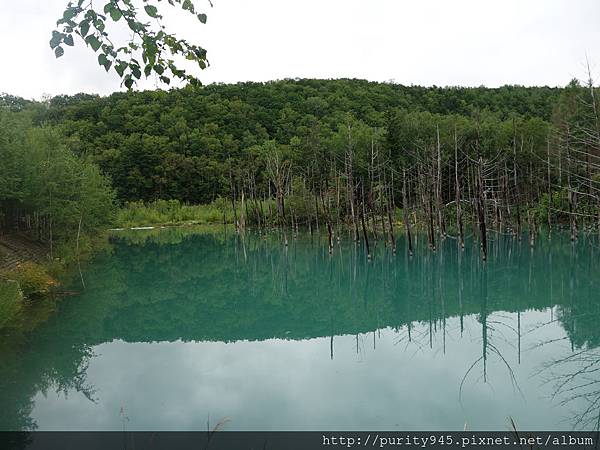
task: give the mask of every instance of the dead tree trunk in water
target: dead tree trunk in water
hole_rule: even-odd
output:
[[[388,247],[387,246],[387,242],[386,235],[387,233],[385,223],[385,212],[387,208],[384,204],[385,196],[387,195],[387,191],[385,185],[385,180],[383,186],[381,183],[381,179],[379,176],[380,194],[379,200],[380,216],[380,221],[382,229],[382,238],[384,242],[384,246]]]
[[[483,168],[483,161],[481,156],[479,156],[478,164],[477,183],[477,209],[479,226],[481,243],[482,255],[483,261],[487,261],[487,234],[485,213],[485,209],[483,185],[483,178],[482,174]]]
[[[552,230],[552,213],[553,201],[552,197],[551,176],[550,153],[550,134],[548,134],[547,139],[547,188],[548,200],[547,213],[548,235],[549,239],[551,238]]]
[[[377,226],[377,217],[374,199],[373,197],[374,193],[374,189],[375,181],[374,177],[375,167],[375,162],[378,158],[378,150],[376,153],[375,150],[374,140],[372,136],[371,141],[371,146],[370,163],[368,168],[369,176],[369,189],[367,193],[368,205],[368,209],[369,215],[367,215],[367,223],[370,214],[373,228],[374,245],[377,246],[378,239]],[[384,229],[382,232],[385,233]]]
[[[516,126],[513,118],[513,180],[514,194],[516,214],[516,232],[519,242],[521,239],[521,224],[520,207],[519,200],[520,202],[519,193],[517,179],[517,156],[516,145],[517,147],[516,138]]]
[[[575,202],[574,193],[572,188],[571,177],[572,166],[571,165],[570,142],[570,130],[567,126],[566,148],[567,164],[567,174],[568,196],[569,211],[570,221],[571,241],[575,241],[577,238],[577,221],[575,213]]]
[[[408,212],[407,190],[406,187],[406,171],[407,170],[403,169],[403,187],[402,191],[403,211],[403,218],[405,225],[407,244],[408,251],[409,257],[413,255],[412,237],[411,235],[410,220]],[[390,223],[391,221],[391,215],[390,217]]]
[[[353,226],[354,238],[355,243],[359,241],[358,220],[357,216],[358,212],[355,207],[355,189],[353,175],[353,156],[352,137],[350,124],[347,125],[348,133],[348,139],[345,157],[345,164],[347,183],[347,193]]]
[[[464,237],[462,219],[461,199],[460,182],[458,171],[458,144],[456,126],[454,131],[455,157],[455,200],[456,204],[457,224],[458,231],[459,237],[459,243],[462,250],[464,250]]]
[[[239,225],[237,216],[236,203],[236,192],[232,176],[231,168],[230,167],[229,174],[230,185],[231,195],[231,199],[234,218],[234,222],[236,230],[239,230]]]
[[[327,226],[328,234],[328,249],[330,256],[333,252],[333,231],[332,226],[331,211],[329,207],[325,203],[323,195],[321,190],[320,194],[321,202],[323,207],[323,211],[326,217]]]
[[[362,208],[361,219],[363,235],[365,243],[366,250],[367,252],[367,256],[369,260],[371,259],[371,255],[369,243],[368,236],[365,223],[365,209],[364,186],[364,181],[363,183],[361,179],[361,186]]]
[[[428,205],[429,227],[429,243],[432,250],[436,249],[435,233],[434,218],[433,203],[433,199],[431,193],[428,193],[427,198]]]
[[[395,210],[395,204],[393,192],[393,171],[391,174],[391,184],[392,185],[388,186],[384,176],[385,194],[387,198],[386,205],[387,215],[389,227],[389,231],[390,244],[392,249],[392,253],[395,254],[396,252],[396,242],[394,233],[393,220],[392,216]]]
[[[262,216],[261,211],[262,205],[260,205],[260,199],[257,195],[256,188],[256,183],[255,174],[252,172],[252,176],[248,175],[250,187],[251,198],[253,205],[254,212],[256,217],[255,219],[257,223],[259,229],[259,233],[262,233]]]
[[[242,187],[241,196],[241,208],[240,223],[240,227],[243,231],[245,229],[247,213],[247,206],[245,200],[245,195],[244,190]]]
[[[445,224],[443,214],[442,203],[442,187],[441,164],[441,145],[439,127],[440,126],[436,125],[436,133],[437,163],[436,190],[436,199],[437,219],[439,232],[442,238],[445,238],[446,234]]]

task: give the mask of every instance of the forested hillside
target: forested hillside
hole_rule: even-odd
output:
[[[49,109],[40,114],[38,121],[60,124],[72,139],[72,147],[80,154],[92,155],[104,171],[111,176],[121,200],[148,200],[174,198],[193,203],[207,203],[230,192],[229,171],[234,170],[234,177],[242,177],[238,170],[258,164],[269,145],[283,145],[297,158],[295,169],[304,170],[300,165],[308,164],[313,150],[318,151],[321,157],[336,150],[335,134],[351,120],[357,127],[377,129],[378,139],[385,141],[384,133],[392,113],[398,111],[423,112],[442,115],[457,114],[472,118],[476,114],[485,114],[488,120],[505,120],[514,116],[550,120],[560,89],[542,88],[505,87],[498,89],[476,88],[433,88],[411,87],[354,80],[291,80],[266,83],[247,83],[231,85],[214,85],[170,91],[149,91],[137,93],[117,93],[105,98],[89,96],[57,97],[51,100]],[[310,140],[318,139],[321,150],[316,150]],[[262,174],[257,174],[257,184],[264,186]]]
[[[566,88],[504,86],[500,88],[429,88],[352,80],[288,80],[272,82],[190,87],[177,90],[116,93],[108,97],[84,95],[54,97],[44,102],[32,102],[6,95],[1,98],[5,116],[27,117],[41,136],[53,136],[52,149],[64,149],[80,164],[96,166],[111,182],[119,202],[173,200],[189,204],[206,204],[218,200],[224,218],[226,205],[236,224],[327,226],[331,238],[333,229],[346,223],[354,230],[354,239],[368,241],[367,229],[393,238],[397,207],[401,208],[406,233],[410,236],[410,226],[420,225],[427,230],[432,248],[437,235],[444,237],[450,229],[462,239],[465,224],[474,224],[483,238],[491,227],[498,231],[537,230],[541,222],[569,224],[574,238],[582,224],[587,227],[598,224],[600,136],[596,89],[573,82]],[[22,200],[7,187],[0,200],[5,215],[16,215],[23,221]],[[71,231],[79,216],[94,216],[79,209],[69,215]],[[37,206],[30,211],[49,211],[45,197],[35,196],[47,206]],[[25,144],[39,148],[37,141]]]

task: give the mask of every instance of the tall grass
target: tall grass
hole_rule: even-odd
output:
[[[207,205],[190,205],[182,203],[178,200],[158,200],[146,203],[140,201],[128,202],[123,208],[118,211],[115,226],[122,228],[188,224],[234,224],[234,213],[229,199],[219,198]],[[274,198],[259,202],[247,201],[244,206],[240,201],[236,202],[237,219],[249,226],[259,224],[263,227],[274,227],[280,225],[276,213],[276,207]],[[301,226],[306,225],[310,222],[314,224],[317,218],[323,226],[325,219],[324,212],[320,209],[316,212],[314,201],[311,197],[295,194],[288,197],[286,201],[286,221],[290,226],[292,219]],[[396,208],[393,214],[393,219],[397,224],[402,214],[401,209]],[[334,211],[332,217],[337,215]]]
[[[136,227],[162,225],[170,225],[186,223],[199,224],[233,223],[233,214],[225,199],[220,198],[207,205],[191,205],[183,204],[177,200],[159,200],[149,203],[137,202],[129,202],[118,212],[116,223],[118,227]]]

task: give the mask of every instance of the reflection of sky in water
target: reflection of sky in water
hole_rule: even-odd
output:
[[[414,324],[409,344],[406,327],[398,331],[388,328],[375,333],[359,334],[358,343],[356,336],[336,336],[333,341],[334,359],[330,358],[331,338],[315,338],[301,341],[274,339],[261,341],[128,343],[118,340],[96,346],[87,373],[87,383],[95,388],[95,404],[76,391],[69,391],[66,397],[51,390],[45,396],[39,392],[34,399],[35,405],[31,415],[42,430],[121,430],[124,424],[119,409],[124,406],[128,430],[205,430],[208,417],[212,426],[224,418],[229,418],[227,430],[358,429],[464,429],[508,429],[507,417],[511,415],[520,429],[570,429],[569,411],[550,402],[551,384],[541,386],[545,376],[535,375],[543,364],[571,351],[568,342],[560,339],[566,335],[558,322],[536,327],[551,320],[551,309],[542,312],[530,311],[521,313],[521,364],[518,363],[517,314],[496,312],[487,316],[494,329],[489,332],[485,383],[483,379],[483,360],[476,364],[464,382],[461,403],[459,399],[459,388],[467,370],[482,354],[481,324],[474,315],[466,317],[461,338],[459,318],[446,319],[445,351],[441,320],[436,323],[431,349],[428,323]],[[512,369],[518,386],[513,386],[509,369],[491,347],[497,348]],[[539,348],[536,343],[557,340]]]
[[[109,249],[82,268],[87,287],[82,291],[78,273],[69,289],[81,293],[58,302],[57,311],[47,316],[40,313],[35,331],[0,341],[0,429],[97,430],[203,430],[228,417],[227,430],[394,429],[507,429],[510,415],[520,429],[571,429],[574,424],[590,430],[596,423],[600,393],[592,394],[600,383],[600,354],[598,248],[558,234],[550,241],[541,235],[533,249],[524,241],[502,236],[490,242],[490,261],[483,265],[477,242],[468,241],[463,253],[448,239],[433,253],[421,239],[411,260],[406,257],[405,241],[399,239],[396,257],[383,245],[376,246],[370,263],[359,246],[343,240],[330,257],[324,240],[302,234],[285,248],[275,233],[266,236],[198,233],[191,229],[171,229],[116,238]],[[588,364],[589,372],[577,375],[551,400],[559,375],[576,374]],[[544,365],[564,357],[570,358],[540,373]],[[588,395],[566,403],[560,402],[577,395]],[[94,404],[84,395],[93,391]],[[123,424],[121,406],[129,420]],[[334,354],[331,360],[331,334]]]

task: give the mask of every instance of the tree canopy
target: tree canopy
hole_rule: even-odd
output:
[[[33,127],[28,114],[7,112],[0,107],[0,203],[0,229],[21,228],[30,230],[35,238],[53,243],[58,242],[74,241],[78,231],[94,232],[110,224],[114,206],[114,193],[107,178],[89,158],[76,155],[69,149],[63,136],[58,128],[49,126]]]
[[[168,199],[177,199],[192,203],[206,203],[231,193],[230,174],[239,179],[246,170],[257,171],[256,187],[268,191],[267,157],[275,150],[293,163],[294,171],[314,181],[327,175],[328,160],[343,146],[344,131],[350,116],[353,130],[361,136],[355,145],[366,151],[370,146],[371,129],[382,146],[391,147],[398,162],[402,147],[413,146],[413,136],[404,136],[404,142],[397,141],[403,114],[429,138],[434,136],[430,129],[442,118],[462,117],[463,122],[472,122],[478,113],[487,122],[511,121],[514,116],[526,122],[535,118],[548,122],[561,90],[553,88],[530,88],[508,86],[497,89],[477,88],[429,88],[368,82],[361,80],[284,80],[275,82],[189,87],[168,92],[154,91],[131,93],[116,93],[107,97],[84,95],[55,97],[51,100],[49,109],[39,108],[35,120],[60,125],[77,153],[90,156],[112,180],[119,197],[122,201]]]

